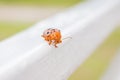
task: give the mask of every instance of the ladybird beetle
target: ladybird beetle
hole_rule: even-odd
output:
[[[42,37],[49,43],[50,46],[51,44],[55,46],[55,48],[57,48],[57,44],[58,44],[62,42],[61,39],[61,33],[59,29],[52,28],[46,29],[43,33]]]

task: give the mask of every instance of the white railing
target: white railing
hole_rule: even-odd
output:
[[[106,37],[114,30],[115,26],[118,26],[120,21],[120,1],[118,0],[90,0],[80,4],[79,4],[61,13],[55,15],[48,19],[38,23],[29,29],[22,32],[8,39],[1,42],[0,43],[0,80],[66,80],[70,75],[80,64],[84,62],[84,60],[90,56],[91,54],[101,42],[103,42]],[[52,27],[58,28],[61,30],[63,38],[69,36],[73,37],[72,38],[72,39],[65,40],[62,44],[60,44],[58,48],[54,48],[54,47],[48,45],[41,37],[42,32],[46,29]]]

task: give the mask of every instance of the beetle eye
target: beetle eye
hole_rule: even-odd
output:
[[[49,32],[46,33],[49,34]]]
[[[48,35],[52,32],[48,31],[44,34]]]
[[[47,36],[51,34],[51,30],[46,30],[46,32],[45,30],[43,34]]]

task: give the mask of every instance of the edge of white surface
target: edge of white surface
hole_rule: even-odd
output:
[[[120,80],[120,75],[119,77],[120,73],[120,61],[119,63],[120,59],[120,47],[118,51],[116,51],[117,55],[114,56],[114,58],[109,65],[108,69],[107,69],[103,75],[100,80]]]

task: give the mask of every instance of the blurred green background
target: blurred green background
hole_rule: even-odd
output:
[[[1,41],[23,30],[29,27],[34,24],[38,21],[42,20],[48,17],[49,16],[53,15],[58,12],[66,8],[67,7],[71,6],[79,2],[81,2],[84,0],[0,0],[0,12],[1,10],[0,19],[0,41]],[[99,80],[100,77],[104,72],[108,66],[110,62],[113,58],[113,56],[117,53],[115,52],[119,47],[120,49],[120,27],[117,28],[117,29],[113,31],[113,32],[101,46],[99,47],[98,48],[84,63],[72,74],[68,80]]]
[[[0,22],[0,41],[5,39],[15,34],[16,33],[21,31],[27,28],[33,24],[31,23],[17,22]]]
[[[70,6],[77,3],[81,1],[84,1],[82,0],[0,0],[0,3],[3,4],[18,4],[22,5],[20,4],[31,5],[37,5],[40,6],[38,5],[49,6]]]
[[[81,2],[84,0],[0,0],[0,40],[3,40],[11,36],[16,33],[21,31],[31,26],[37,22],[46,18],[57,13],[66,8],[73,5],[79,3],[77,2]]]

